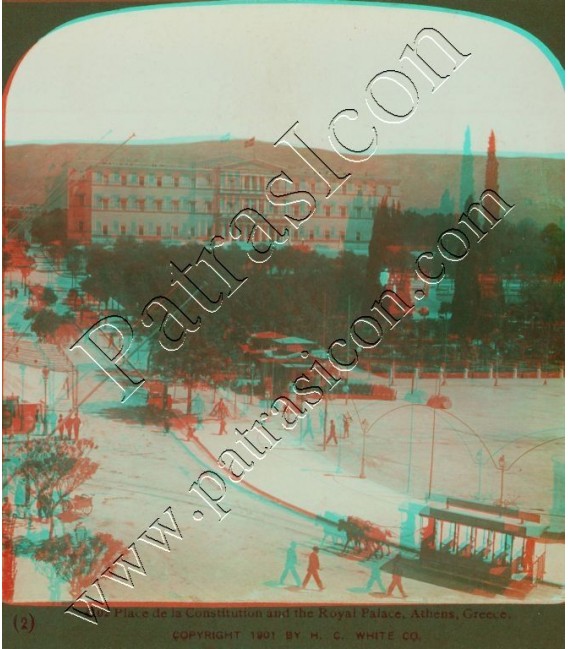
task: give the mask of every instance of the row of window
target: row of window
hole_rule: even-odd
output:
[[[221,180],[221,189],[235,190],[238,189],[258,191],[264,191],[271,178],[259,176],[253,176],[234,174],[232,175],[222,175]],[[380,185],[374,182],[369,182],[365,183],[361,181],[354,183],[345,182],[340,188],[339,193],[343,194],[366,195],[383,195],[392,196],[392,186],[388,185]],[[327,194],[329,187],[322,181],[309,180],[309,181],[294,182],[294,191],[307,190],[314,195],[318,193]],[[283,187],[289,187],[289,185],[283,185]]]
[[[270,179],[263,176],[243,175],[236,173],[228,175],[224,173],[221,177],[221,188],[225,189],[234,190],[238,188],[246,190],[259,191],[264,191],[268,182]]]
[[[212,183],[212,178],[210,174],[202,175],[186,175],[174,174],[170,175],[162,174],[154,174],[115,172],[94,172],[93,177],[93,183],[105,185],[163,187],[172,187],[176,188],[181,187],[191,188],[202,187],[210,187]]]
[[[121,224],[117,221],[113,222],[112,227],[108,224],[97,221],[95,224],[95,233],[103,236],[116,235],[169,237],[173,238],[182,237],[200,237],[204,238],[211,235],[212,227],[211,223],[201,222],[191,225],[186,224],[176,225],[170,223],[158,225],[151,223],[138,223],[132,222],[127,225]],[[82,221],[78,224],[82,227]]]
[[[263,215],[266,207],[267,213],[281,215],[288,214],[299,219],[307,213],[307,206],[304,204],[297,204],[285,207],[272,205],[263,199],[249,200],[240,200],[236,197],[220,200],[220,207],[221,213],[225,215],[234,214],[240,210],[248,207],[256,210]],[[330,205],[324,205],[322,215],[321,211],[316,212],[316,216],[322,216],[330,218],[346,218],[349,216],[356,218],[373,218],[375,207],[371,206],[367,207],[339,205],[333,203]]]
[[[113,210],[147,212],[166,212],[196,214],[200,213],[211,214],[213,209],[212,202],[193,201],[186,198],[174,199],[167,197],[162,199],[129,197],[127,198],[94,196],[94,209],[106,211]],[[263,214],[266,206],[272,214],[290,214],[296,218],[299,218],[306,213],[306,206],[298,204],[287,207],[281,207],[268,204],[262,199],[243,201],[231,196],[231,199],[221,199],[220,206],[221,214],[233,214],[246,207],[255,209]],[[349,207],[342,205],[331,204],[323,206],[323,217],[332,217],[347,218],[349,212],[351,217],[358,218],[373,218],[374,206],[365,207],[359,206]],[[85,206],[84,195],[78,195],[78,206]]]
[[[199,188],[212,186],[212,174],[206,174],[189,175],[179,174],[131,173],[102,171],[93,173],[93,184],[128,186],[149,187]],[[270,178],[262,176],[235,173],[221,175],[220,188],[226,190],[264,191]],[[363,182],[351,183],[345,182],[338,191],[342,194],[367,195],[392,195],[392,186],[386,185],[379,185],[373,182]],[[307,190],[313,194],[320,193],[327,193],[329,187],[322,181],[311,180],[294,183],[294,191]]]
[[[95,225],[95,235],[110,236],[148,236],[178,238],[205,238],[211,236],[212,230],[212,223],[202,222],[192,225],[185,224],[179,225],[170,224],[158,225],[151,223],[138,223],[132,222],[127,225],[114,221],[111,228],[108,224],[97,221]],[[336,231],[336,228],[324,229],[317,226],[308,230],[290,228],[290,240],[295,241],[314,241],[316,240],[345,242],[345,230]],[[257,228],[254,233],[254,240],[259,241],[263,240],[263,233]],[[359,242],[363,241],[361,232],[357,231],[354,235],[354,241]],[[84,231],[83,221],[78,221],[77,224],[79,233]],[[247,240],[250,232],[244,232],[243,240]]]
[[[338,241],[345,242],[346,233],[343,230],[338,233],[332,228],[331,230],[327,229],[322,230],[317,227],[307,231],[297,230],[299,231],[294,230],[291,234],[291,240],[304,241],[306,240],[311,241],[315,240],[332,241]],[[358,242],[363,241],[361,232],[355,232],[354,240]]]
[[[312,241],[316,240],[321,241],[345,241],[346,233],[343,229],[338,230],[335,228],[323,228],[316,225],[315,227],[308,229],[299,228],[298,230],[288,227],[289,235],[291,241]],[[369,236],[365,239],[360,231],[350,233],[350,240],[358,242],[365,241],[369,242]],[[252,238],[256,241],[262,241],[265,237],[260,228],[254,228],[254,233]],[[251,234],[251,228],[245,227],[241,240],[248,241]],[[285,227],[282,223],[278,225]]]
[[[162,199],[129,197],[127,198],[94,196],[94,209],[99,210],[109,210],[163,212],[181,212],[193,214],[198,213],[212,213],[212,202],[199,202],[186,199],[188,198],[175,199],[168,197]],[[78,204],[82,205],[80,199]]]

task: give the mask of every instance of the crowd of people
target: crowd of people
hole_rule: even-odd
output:
[[[353,419],[349,411],[341,416],[342,431],[339,438],[335,419],[330,419],[328,423],[323,409],[319,414],[319,426],[324,435],[324,445],[339,444],[339,439],[349,439],[351,426]],[[204,404],[203,399],[198,395],[193,399],[192,410],[192,416],[187,424],[186,437],[187,441],[194,439],[195,433],[203,426]],[[213,406],[209,414],[209,418],[218,420],[219,424],[217,435],[227,435],[227,421],[230,416],[230,411],[224,399],[220,398]],[[300,420],[299,433],[299,443],[305,442],[308,438],[315,442],[315,436],[312,418],[308,416]]]

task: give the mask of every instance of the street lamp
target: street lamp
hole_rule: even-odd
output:
[[[361,461],[360,479],[365,479],[365,464],[366,442],[366,438],[369,427],[368,421],[365,418],[361,423],[362,428],[363,432],[363,443]]]
[[[389,387],[392,387],[395,383],[395,367],[396,351],[393,346],[391,361],[391,365],[389,379]]]
[[[448,318],[449,314],[446,312],[439,314],[439,318],[443,323],[443,365],[445,366],[447,362],[447,342],[448,322]]]
[[[413,441],[413,435],[414,413],[414,409],[415,408],[411,407],[410,412],[410,421],[409,444],[408,466],[407,481],[407,485],[406,492],[410,494],[411,478],[412,459]],[[414,385],[414,377],[413,379],[413,387]]]
[[[434,407],[432,410],[433,414],[432,433],[431,446],[430,469],[429,476],[428,499],[430,499],[432,490],[433,476],[434,459],[435,441],[435,434],[436,414],[436,410]]]
[[[44,402],[43,425],[43,434],[47,436],[47,416],[48,412],[47,399],[47,386],[49,374],[49,370],[46,366],[42,369],[42,373],[44,384]]]
[[[255,367],[254,363],[250,363],[250,402],[248,403],[252,404],[253,400],[253,382],[255,374]]]
[[[504,484],[505,462],[505,455],[500,455],[498,462],[499,469],[501,473],[500,486],[500,498],[499,503],[502,508],[504,502],[503,498],[504,492]]]
[[[496,350],[496,366],[495,377],[494,386],[498,386],[499,376],[499,361],[500,355],[498,350]]]
[[[323,397],[324,405],[323,429],[323,450],[325,453],[326,447],[327,432],[328,410],[328,404],[327,393],[324,393]],[[320,421],[321,423],[321,418]]]
[[[481,493],[482,473],[483,463],[484,465],[483,458],[483,452],[481,448],[477,452],[474,461],[478,466],[478,481],[477,498],[479,502],[481,499]]]

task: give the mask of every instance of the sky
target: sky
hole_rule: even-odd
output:
[[[489,131],[496,130],[501,154],[560,155],[564,150],[564,90],[556,68],[534,41],[508,27],[468,15],[423,9],[356,5],[294,4],[170,5],[101,14],[60,27],[39,41],[21,62],[9,90],[5,119],[6,144],[91,141],[96,142],[122,142],[135,132],[132,143],[218,139],[229,132],[232,139],[251,138],[274,142],[297,120],[297,132],[312,147],[330,148],[327,128],[332,118],[343,109],[357,109],[361,118],[355,122],[343,121],[337,133],[353,148],[364,148],[370,139],[370,127],[375,126],[378,136],[378,152],[461,152],[465,127],[471,125],[473,152],[486,152]],[[398,60],[406,44],[413,45],[415,37],[425,27],[437,28],[460,52],[472,54],[434,94],[416,70]],[[415,82],[419,97],[412,115],[402,123],[386,124],[372,116],[365,103],[367,84],[384,70],[403,71]],[[400,106],[405,94],[395,96],[393,84],[378,82],[385,101]]]

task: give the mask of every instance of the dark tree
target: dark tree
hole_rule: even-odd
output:
[[[73,315],[60,315],[50,309],[43,309],[38,311],[33,311],[27,310],[24,316],[28,319],[33,318],[31,329],[37,336],[40,341],[44,341],[53,335],[61,325],[66,324],[73,321]]]
[[[386,264],[387,247],[392,240],[391,236],[389,236],[390,214],[386,198],[385,196],[376,210],[374,216],[372,232],[368,250],[368,257],[366,277],[366,297],[374,295],[381,289],[379,275]]]
[[[42,295],[42,300],[45,305],[50,306],[57,302],[57,297],[55,291],[51,288],[46,286],[43,290]]]
[[[182,380],[187,389],[187,397],[186,414],[190,414],[191,410],[192,392],[193,386],[196,382],[215,380],[215,375],[222,370],[228,370],[230,365],[220,352],[218,344],[209,341],[200,331],[188,336],[182,348],[177,351],[168,351],[162,348],[157,340],[153,340],[150,361],[150,370],[154,376],[156,372],[166,381]]]
[[[62,209],[56,209],[51,211],[42,213],[34,218],[31,228],[31,233],[34,240],[43,245],[47,245],[56,241],[60,241],[65,238],[66,228],[66,212]]]

